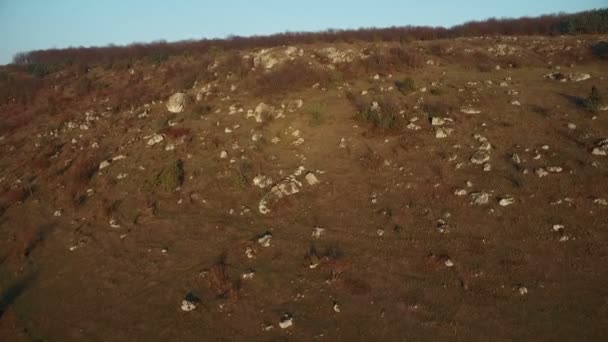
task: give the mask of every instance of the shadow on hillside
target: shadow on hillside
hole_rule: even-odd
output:
[[[2,291],[0,295],[0,319],[1,319],[5,311],[23,294],[32,282],[36,277],[36,272],[31,274],[27,275],[20,279],[15,281]]]
[[[557,93],[578,107],[583,107],[584,105],[585,99],[580,97],[562,93]]]

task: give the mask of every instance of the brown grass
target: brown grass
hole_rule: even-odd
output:
[[[322,86],[328,85],[331,81],[331,74],[327,71],[318,69],[309,65],[303,61],[294,61],[282,65],[271,71],[264,73],[257,77],[252,85],[255,95],[262,97],[268,97],[274,95],[279,95],[298,91],[304,88],[309,88],[318,83]]]

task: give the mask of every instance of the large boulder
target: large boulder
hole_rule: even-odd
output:
[[[173,113],[180,113],[184,111],[186,106],[189,102],[189,98],[187,94],[178,92],[170,97],[167,102],[166,106],[169,111]]]

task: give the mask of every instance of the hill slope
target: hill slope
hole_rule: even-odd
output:
[[[30,339],[157,340],[274,339],[289,336],[301,341],[316,338],[355,340],[383,337],[388,340],[599,339],[606,334],[608,185],[605,181],[608,171],[608,118],[603,100],[589,96],[593,85],[601,96],[608,94],[607,63],[600,51],[606,35],[559,37],[481,37],[406,43],[315,44],[235,51],[88,66],[74,65],[53,71],[8,67],[2,73],[0,144],[0,210],[1,305],[0,334],[3,340]]]

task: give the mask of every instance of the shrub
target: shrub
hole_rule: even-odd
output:
[[[36,63],[34,64],[30,64],[27,69],[29,74],[39,78],[42,78],[50,73],[51,71],[50,67],[48,65],[40,63]]]
[[[351,102],[358,110],[357,118],[371,124],[375,128],[379,128],[385,130],[395,129],[400,127],[401,123],[400,116],[400,109],[399,104],[396,99],[386,96],[369,102],[363,99],[362,97],[351,94],[347,96]]]
[[[318,104],[314,104],[309,107],[306,111],[306,112],[310,117],[309,125],[314,125],[314,126],[322,124],[324,119],[323,114],[323,108],[322,106]]]
[[[305,88],[309,88],[316,84],[326,85],[331,82],[331,77],[328,71],[322,70],[309,65],[303,61],[294,61],[282,65],[271,71],[264,73],[255,80],[255,85],[254,89],[255,95],[261,96],[265,96],[277,94],[284,94],[288,92],[294,92]]]
[[[405,65],[412,68],[419,68],[424,65],[424,61],[422,56],[415,52],[412,52],[402,47],[394,47],[389,50],[389,52],[394,62],[397,62],[398,64]]]
[[[593,53],[597,56],[601,58],[608,59],[608,41],[601,41],[591,47]]]
[[[163,167],[160,171],[153,175],[148,181],[148,186],[156,187],[168,192],[173,191],[178,187],[181,186],[184,180],[184,176],[183,161],[177,160]]]
[[[415,82],[411,77],[410,79],[409,77],[402,80],[398,80],[394,82],[395,86],[401,93],[406,94],[410,92],[412,92],[416,90]]]
[[[438,88],[433,88],[429,90],[430,94],[437,96],[439,96],[444,94],[444,91]]]
[[[595,111],[599,111],[600,109],[604,104],[604,99],[597,88],[593,86],[589,95],[583,102],[584,107],[589,110],[595,112]]]

